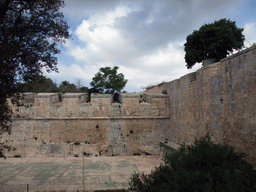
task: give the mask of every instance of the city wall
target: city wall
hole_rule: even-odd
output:
[[[167,92],[169,97],[168,107],[170,111],[170,131],[172,142],[179,143],[185,143],[189,144],[193,143],[194,139],[198,139],[209,131],[212,139],[216,142],[226,143],[236,147],[239,151],[244,152],[249,155],[248,160],[256,165],[256,76],[256,46],[243,50],[229,57],[222,59],[220,62],[205,66],[193,73],[188,74],[176,80],[154,86],[148,87],[145,92],[148,93],[156,93]]]
[[[4,153],[7,157],[20,156],[57,156],[108,155],[160,154],[159,143],[168,141],[178,144],[192,144],[195,138],[198,139],[209,132],[214,142],[226,143],[236,147],[238,151],[244,152],[248,155],[247,159],[255,165],[256,153],[256,45],[221,60],[220,62],[204,66],[195,72],[186,75],[176,80],[154,86],[148,87],[144,93],[122,94],[117,95],[97,94],[92,94],[90,100],[87,94],[77,93],[67,93],[63,95],[58,93],[28,93],[18,106],[12,106],[14,110],[14,117],[11,136],[5,133],[0,140],[8,145],[12,145],[12,149],[5,149]]]
[[[166,95],[160,94],[156,95],[144,94],[120,94],[116,95],[102,94],[92,94],[90,101],[87,93],[68,93],[64,94],[58,93],[26,93],[24,99],[22,99],[18,105],[13,106],[9,99],[9,105],[13,107],[13,120],[11,134],[4,133],[2,140],[7,145],[13,146],[9,149],[4,149],[4,155],[8,157],[49,156],[75,156],[90,155],[97,156],[104,155],[109,156],[143,154],[152,154],[156,155],[160,153],[159,143],[171,139],[168,133],[170,119],[168,112],[166,103],[168,100]]]

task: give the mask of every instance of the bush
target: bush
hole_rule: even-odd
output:
[[[155,168],[148,176],[143,173],[134,173],[130,179],[129,183],[131,191],[145,191],[149,192],[154,191],[207,191],[211,192],[218,191],[240,191],[256,191],[256,171],[251,164],[244,160],[245,154],[243,153],[238,153],[234,152],[235,148],[224,144],[215,144],[210,141],[209,133],[199,140],[195,140],[194,145],[188,146],[183,145],[175,152],[165,154],[164,158],[165,164]]]

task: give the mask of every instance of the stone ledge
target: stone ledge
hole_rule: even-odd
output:
[[[120,93],[121,97],[124,98],[138,98],[138,100],[141,94],[137,93]]]
[[[63,96],[63,98],[79,98],[81,96],[88,96],[88,93],[65,93]]]
[[[56,96],[63,95],[62,93],[39,93],[35,96],[38,98],[48,98],[52,96]]]
[[[25,118],[19,118],[13,119],[14,121],[17,120],[106,120],[121,119],[119,120],[128,119],[160,119],[170,119],[170,116],[129,116],[125,117],[43,117]]]
[[[91,96],[91,98],[111,98],[112,94],[104,94],[96,93],[92,93]]]
[[[148,96],[152,98],[165,98],[170,97],[168,95],[160,93],[145,93],[142,95],[147,97]]]
[[[254,49],[256,49],[256,45],[255,45],[253,46],[252,46],[243,50],[236,53],[227,57],[220,60],[220,62],[224,62],[225,61],[233,58],[239,56],[248,52]]]

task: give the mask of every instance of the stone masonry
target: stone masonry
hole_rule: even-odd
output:
[[[102,155],[109,156],[120,156],[138,154],[160,154],[160,148],[159,143],[171,139],[168,133],[170,118],[167,112],[166,100],[168,96],[161,94],[155,95],[132,93],[134,94],[118,94],[119,99],[114,102],[113,95],[107,94],[92,94],[90,102],[87,93],[68,93],[64,94],[58,93],[26,93],[24,99],[20,101],[20,106],[13,106],[14,116],[14,120],[12,124],[12,132],[9,136],[6,132],[2,137],[2,141],[13,147],[10,149],[5,149],[4,153],[6,157],[22,156],[20,157],[35,156],[82,156],[83,154],[87,156],[98,156]]]
[[[195,72],[186,75],[173,81],[146,88],[146,93],[151,94],[156,94],[164,91],[168,93],[168,106],[170,117],[170,123],[169,134],[171,134],[171,141],[179,144],[184,142],[188,144],[193,143],[195,138],[198,139],[209,132],[215,142],[226,143],[235,147],[241,152],[245,152],[248,156],[247,159],[256,166],[256,76],[256,46],[253,46],[221,60],[221,61],[201,68]]]

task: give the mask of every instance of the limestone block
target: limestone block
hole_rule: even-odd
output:
[[[51,107],[53,103],[58,103],[62,101],[62,93],[38,93],[36,98],[35,99],[35,116],[38,117],[49,117],[50,115]],[[52,112],[51,114],[53,114]]]
[[[110,94],[98,94],[94,93],[92,94],[91,95],[92,113],[92,117],[105,117],[110,116],[110,106],[111,100],[112,98]]]
[[[138,147],[139,151],[143,154],[150,155],[159,155],[160,153],[160,147],[146,146],[140,146]]]
[[[140,94],[133,93],[131,94],[121,94],[122,96],[123,115],[126,116],[133,116],[138,113],[139,105],[141,98],[140,99]]]

